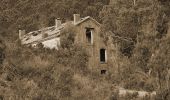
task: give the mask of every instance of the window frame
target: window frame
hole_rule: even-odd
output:
[[[86,43],[91,44],[89,45],[93,45],[94,41],[93,43],[94,39],[93,41],[93,32],[94,28],[88,28],[86,26],[85,30],[86,29],[85,35],[86,39]],[[87,33],[88,35],[87,30],[89,29],[90,33],[90,41],[88,41]]]
[[[100,59],[100,63],[105,64],[103,63],[107,63],[107,50],[105,48],[101,48],[99,52],[100,54],[99,55]],[[101,56],[102,52],[101,50],[104,50],[104,61],[102,61],[102,54]]]

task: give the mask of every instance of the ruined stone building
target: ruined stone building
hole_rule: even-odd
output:
[[[105,43],[104,42],[102,37],[100,35],[105,33],[101,33],[101,24],[96,21],[96,20],[89,16],[82,18],[81,18],[79,14],[74,14],[74,20],[63,23],[62,22],[60,19],[56,19],[55,21],[55,25],[51,27],[44,28],[39,30],[27,33],[26,34],[24,30],[19,30],[19,37],[23,45],[30,45],[35,47],[38,43],[42,43],[43,44],[45,48],[53,48],[58,49],[60,45],[60,34],[62,34],[62,30],[63,30],[68,26],[74,26],[75,30],[75,42],[80,44],[86,48],[90,56],[89,58],[89,62],[88,64],[91,69],[96,69],[101,71],[101,73],[105,73],[107,69],[108,65],[108,62],[112,62],[112,59],[111,46],[109,46]]]

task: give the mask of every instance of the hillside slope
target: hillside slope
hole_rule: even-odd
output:
[[[3,98],[6,100],[21,100],[25,99],[32,100],[81,100],[100,100],[107,99],[105,100],[116,99],[121,100],[115,92],[112,86],[115,85],[123,87],[127,89],[142,90],[151,92],[156,90],[158,94],[155,100],[168,100],[170,81],[168,77],[170,77],[169,71],[170,62],[169,64],[170,54],[170,4],[169,0],[139,0],[134,4],[133,0],[113,0],[112,4],[108,5],[110,0],[23,0],[1,0],[0,3],[0,99]],[[20,41],[18,39],[18,29],[25,29],[29,31],[35,30],[44,27],[50,26],[54,24],[54,19],[60,17],[64,21],[72,19],[73,13],[79,13],[83,16],[91,16],[93,17],[103,24],[103,32],[112,31],[114,34],[106,34],[102,37],[106,39],[113,37],[113,44],[114,43],[118,43],[119,50],[117,59],[115,59],[115,66],[120,66],[116,74],[114,69],[110,69],[108,75],[101,75],[94,71],[88,70],[87,66],[88,56],[84,48],[76,44],[68,44],[68,48],[64,47],[57,51],[42,48],[41,45],[38,49],[32,48],[26,48],[20,45]],[[114,35],[133,40],[133,43],[125,42],[114,37]],[[68,42],[69,37],[65,38],[63,44]],[[132,96],[127,96],[124,100],[132,99]]]

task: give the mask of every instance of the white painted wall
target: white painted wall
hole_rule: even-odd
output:
[[[129,93],[130,94],[138,93],[138,97],[141,97],[139,98],[143,97],[147,96],[147,95],[152,97],[156,95],[156,91],[150,92],[142,91],[130,90],[122,88],[117,89],[119,90],[119,96],[124,96]]]
[[[53,38],[55,39],[51,39],[43,42],[41,43],[43,44],[45,48],[47,48],[54,49],[52,48],[58,49],[60,45],[60,38]]]

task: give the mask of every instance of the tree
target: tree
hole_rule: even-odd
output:
[[[170,58],[170,48],[169,44],[170,42],[168,37],[167,39],[161,40],[161,43],[160,43],[158,48],[155,51],[155,53],[153,53],[149,63],[149,65],[153,70],[153,74],[155,74],[157,78],[158,82],[157,80],[158,85],[158,89],[161,89],[169,87],[169,83],[166,85],[165,84],[166,82],[164,81],[170,81],[168,80],[170,79],[166,80],[166,76],[167,77],[169,76],[168,72],[169,74],[170,66],[169,60]],[[165,87],[163,86],[167,86],[168,87]]]

